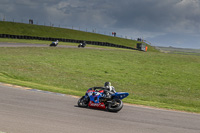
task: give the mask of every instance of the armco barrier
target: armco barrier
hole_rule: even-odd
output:
[[[58,38],[44,37],[30,36],[16,35],[4,34],[0,34],[0,38],[5,38],[20,39],[26,39],[39,40],[54,41],[58,40],[62,42],[67,42],[78,43],[82,43],[86,40],[76,40],[72,39]],[[103,46],[107,46],[121,48],[136,50],[138,50],[138,49],[125,46],[114,44],[106,42],[102,42],[90,41],[86,41],[86,44],[97,45]]]

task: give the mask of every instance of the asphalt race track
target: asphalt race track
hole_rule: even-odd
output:
[[[78,98],[73,97],[71,96],[53,93],[48,93],[43,91],[39,91],[31,89],[7,85],[0,82],[0,132],[7,133],[200,133],[200,114],[186,113],[185,112],[173,111],[130,105],[126,104],[121,111],[117,113],[113,113],[102,110],[98,110],[87,108],[83,108],[77,107]],[[27,44],[0,43],[0,47],[6,47],[10,46],[14,47],[19,46],[23,47],[27,47]],[[46,47],[49,45],[37,45],[31,44],[32,47],[42,46]]]
[[[0,42],[0,47],[49,47],[49,44],[35,44],[21,43],[14,43]],[[59,45],[58,43],[57,47],[63,47],[72,48],[76,48],[76,46]],[[77,46],[78,48],[78,45]]]
[[[172,111],[135,106],[131,105],[125,105],[121,111],[117,113],[113,113],[105,111],[86,108],[77,107],[77,102],[78,98],[66,95],[57,94],[40,91],[30,90],[17,87],[10,86],[0,83],[0,132],[11,133],[81,133],[121,133],[119,132],[128,133],[200,133],[200,114],[195,114],[182,112]]]
[[[26,43],[14,43],[0,42],[0,47],[50,47],[49,44],[32,44],[28,43],[30,44]],[[63,45],[59,45],[59,44],[55,47],[64,48],[78,48],[78,43],[77,46]],[[85,48],[86,49],[107,49],[105,48],[91,47],[90,48],[87,44]]]

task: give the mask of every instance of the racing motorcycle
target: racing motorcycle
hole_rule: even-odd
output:
[[[58,40],[54,42],[53,42],[49,45],[50,47],[54,46],[55,48],[57,46],[59,41]]]
[[[128,96],[130,94],[126,92],[119,92],[113,93],[108,96],[104,93],[104,88],[102,87],[94,87],[87,90],[85,96],[82,96],[78,101],[78,106],[81,107],[88,107],[92,108],[101,109],[107,110],[111,112],[117,112],[121,110],[123,106],[123,102],[121,100]]]
[[[80,47],[84,48],[86,46],[86,42],[84,40],[84,42],[79,44],[78,46],[80,49]]]

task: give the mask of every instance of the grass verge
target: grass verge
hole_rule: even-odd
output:
[[[110,50],[99,49],[57,48],[52,48],[48,47],[44,48],[24,48],[12,48],[4,47],[0,49],[0,81],[13,84],[49,91],[81,96],[84,95],[85,91],[90,87],[97,86],[103,86],[105,81],[110,81],[117,91],[123,91],[131,93],[123,102],[138,104],[163,108],[180,110],[192,112],[200,112],[200,96],[199,98],[200,90],[200,79],[199,72],[200,60],[199,56],[185,55],[178,55],[149,52],[143,52],[128,50]]]

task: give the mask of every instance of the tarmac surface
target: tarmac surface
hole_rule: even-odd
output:
[[[49,44],[38,44],[24,43],[14,43],[0,42],[0,47],[50,47]],[[78,48],[78,43],[77,46],[63,45],[59,45],[59,44],[55,47],[62,48]],[[87,44],[85,48],[84,46],[84,49],[100,49],[107,50],[107,48],[103,48],[93,47],[89,47]]]
[[[78,98],[72,96],[48,92],[27,88],[0,83],[0,132],[11,133],[80,133],[121,133],[119,132],[128,133],[200,133],[200,115],[198,114],[189,113],[174,111],[142,107],[131,105],[125,105],[120,112],[116,113],[112,113],[107,111],[101,110],[97,110],[89,108],[83,108],[77,107]]]
[[[37,44],[23,43],[14,43],[0,42],[0,47],[50,47],[49,44]],[[57,45],[57,47],[64,47],[71,48],[69,47],[74,48],[79,48],[75,46],[60,45]]]

